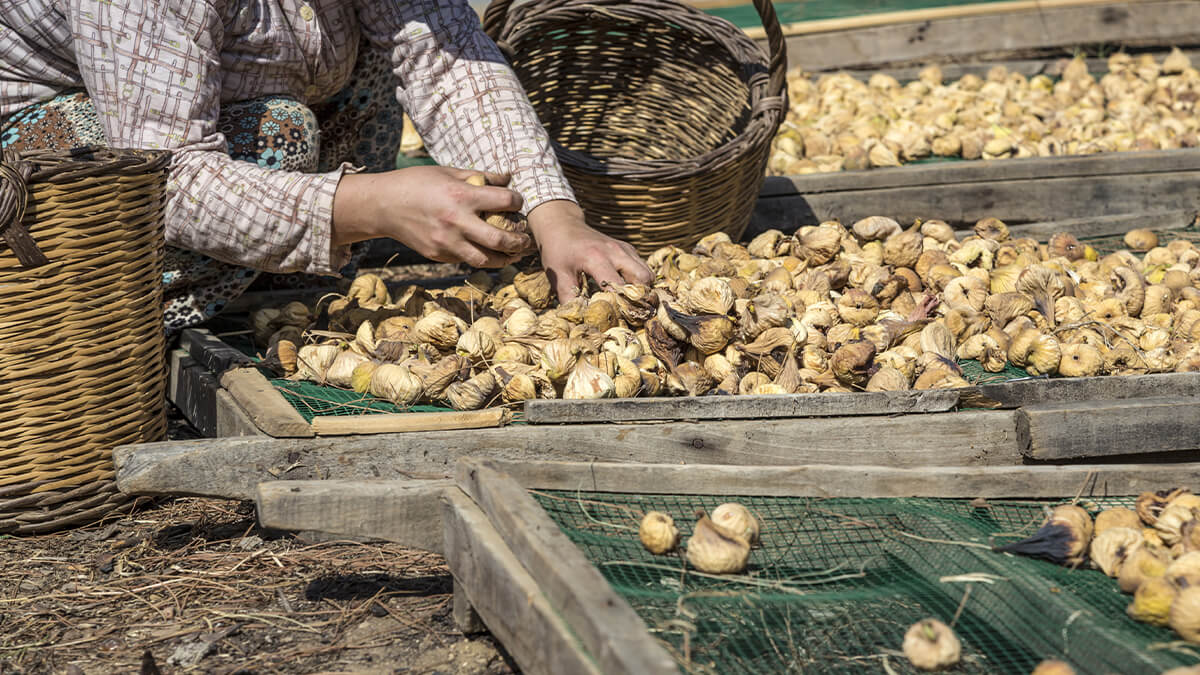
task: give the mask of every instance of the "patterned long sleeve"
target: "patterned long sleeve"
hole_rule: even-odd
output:
[[[398,78],[397,95],[433,157],[441,164],[513,174],[512,188],[524,195],[526,212],[545,201],[576,198],[562,174],[549,140],[516,76],[494,43],[483,31],[478,17],[465,0],[385,0],[356,0],[363,33],[374,45],[392,50],[393,69]]]
[[[276,171],[228,157],[225,137],[216,129],[222,89],[221,47],[224,41],[222,11],[210,1],[180,2],[161,0],[119,3],[102,0],[71,0],[68,16],[80,78],[92,98],[110,143],[117,147],[170,148],[174,153],[170,169],[165,221],[167,244],[196,251],[220,260],[274,272],[304,271],[321,274],[336,272],[348,258],[348,248],[331,248],[332,204],[336,187],[345,168],[322,174]]]
[[[465,0],[4,0],[0,0],[0,118],[68,89],[84,87],[91,96],[110,142],[117,146],[173,149],[166,217],[167,243],[229,262],[267,271],[333,273],[345,263],[349,249],[332,246],[332,206],[336,188],[348,165],[324,174],[285,172],[230,159],[218,123],[221,104],[273,95],[290,96],[309,104],[331,98],[349,82],[361,36],[391,53],[399,98],[437,161],[444,165],[511,173],[528,210],[551,199],[574,199],[546,135],[515,76]]]

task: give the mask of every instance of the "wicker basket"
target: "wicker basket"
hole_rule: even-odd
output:
[[[165,363],[162,306],[163,210],[168,154],[163,152],[79,148],[68,153],[38,152],[6,157],[0,167],[0,382],[0,533],[37,533],[96,521],[128,501],[115,487],[111,451],[116,445],[161,440],[165,437]]]
[[[736,240],[745,231],[761,184],[772,139],[786,111],[784,40],[770,0],[753,0],[768,35],[769,60],[756,43],[730,23],[673,0],[531,0],[510,9],[511,0],[494,0],[484,13],[484,28],[506,54],[551,138],[561,164],[592,227],[633,244],[644,255],[663,245],[690,246],[706,235],[722,230]]]

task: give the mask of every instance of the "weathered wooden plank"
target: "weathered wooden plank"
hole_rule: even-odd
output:
[[[263,435],[245,413],[219,384],[210,372],[180,348],[170,352],[170,366],[168,384],[168,399],[202,435],[210,437],[258,436]]]
[[[1090,155],[992,160],[979,160],[915,164],[898,167],[789,176],[767,177],[760,191],[760,197],[782,196],[925,186],[943,186],[1057,178],[1087,178],[1103,176],[1146,175],[1168,175],[1178,171],[1200,171],[1200,148],[1185,149],[1094,154]]]
[[[571,627],[602,672],[639,674],[678,673],[677,665],[667,652],[651,638],[645,624],[628,603],[615,593],[604,578],[521,486],[509,476],[480,461],[466,459],[459,463],[455,482],[480,508],[517,559],[533,576],[551,604]]]
[[[1196,44],[1199,37],[1196,27],[1200,18],[1200,6],[1187,0],[1110,3],[1095,6],[1048,8],[986,16],[969,16],[791,36],[786,39],[789,67],[801,66],[810,71],[935,59],[946,60],[990,52],[1001,52],[1104,43],[1128,46],[1176,44]]]
[[[1018,73],[1030,77],[1040,74],[1058,76],[1069,59],[1059,48],[1048,48],[976,55],[968,60],[938,63],[945,82],[951,82],[969,74],[984,76],[994,67],[1000,66],[1012,73]],[[865,82],[877,72],[884,72],[903,82],[918,79],[921,71],[931,62],[942,61],[939,59],[931,59],[918,63],[843,68],[837,69]],[[1108,70],[1107,58],[1084,58],[1089,72],[1104,73]],[[1156,50],[1152,48],[1138,51],[1150,54],[1160,63],[1170,50]],[[1194,63],[1200,61],[1200,50],[1182,49],[1183,53]],[[809,70],[814,81],[824,74]]]
[[[1043,242],[1056,232],[1068,232],[1082,238],[1111,236],[1121,234],[1135,228],[1147,228],[1157,230],[1178,230],[1187,228],[1196,221],[1200,206],[1199,202],[1196,209],[1116,214],[1094,217],[1069,218],[1010,225],[1010,231],[1014,237],[1031,237]],[[806,205],[793,200],[787,201],[771,198],[758,200],[743,240],[748,241],[765,231],[773,228],[789,233],[800,227],[820,222],[817,215]],[[974,221],[953,222],[962,233],[974,225]]]
[[[335,534],[386,540],[414,548],[439,553],[443,550],[440,498],[446,489],[453,488],[453,481],[409,479],[382,481],[281,481],[260,483],[257,487],[255,498],[260,523],[267,527],[284,530],[306,530]]]
[[[1158,230],[1174,230],[1187,228],[1195,220],[1197,211],[1200,207],[1199,201],[1197,209],[1119,214],[1048,221],[1012,226],[1009,231],[1012,236],[1029,237],[1044,241],[1057,232],[1068,232],[1080,237],[1097,237],[1122,235],[1132,229],[1143,228]]]
[[[236,367],[225,371],[219,377],[220,383],[246,412],[257,427],[267,434],[274,437],[313,437],[314,432],[311,426],[255,367]]]
[[[1144,399],[1047,403],[1023,407],[1018,412],[1018,422],[1023,437],[1027,437],[1030,444],[1025,453],[1032,459],[1050,460],[1200,449],[1200,397],[1158,397]]]
[[[218,437],[217,429],[216,392],[221,389],[215,378],[204,366],[198,363],[184,350],[176,349],[169,354],[169,369],[167,395],[169,400],[199,433],[207,437]]]
[[[1003,2],[953,4],[880,12],[870,12],[803,21],[789,22],[781,25],[781,31],[784,36],[824,33],[907,23],[928,22],[967,17],[983,17],[1005,14],[1039,12],[1078,7],[1102,7],[1115,4],[1124,6],[1132,3],[1122,3],[1117,0],[1008,0]],[[747,35],[755,39],[765,38],[765,28],[756,26],[747,29]]]
[[[458,490],[446,491],[443,510],[445,548],[447,563],[456,583],[456,609],[460,590],[486,625],[512,655],[524,672],[550,675],[569,674],[593,675],[603,672],[591,658],[557,608],[545,595],[540,584],[521,564],[478,506]]]
[[[617,493],[840,497],[1044,498],[1072,497],[1079,493],[1090,496],[1133,495],[1170,486],[1195,484],[1200,478],[1200,462],[1145,464],[1085,464],[969,467],[937,466],[913,468],[819,465],[791,466],[741,466],[591,463],[571,462],[518,462],[464,458],[463,462],[480,462],[508,474],[528,489],[576,490]]]
[[[455,579],[453,583],[452,600],[452,618],[456,626],[462,634],[470,635],[485,632],[488,628],[471,604],[462,583]],[[512,583],[510,580],[503,583]]]
[[[506,408],[498,407],[480,410],[426,413],[385,413],[350,416],[315,416],[311,424],[312,431],[318,436],[364,434],[395,433],[501,427],[511,421],[511,411]]]
[[[846,394],[755,396],[719,396],[629,399],[585,400],[532,400],[525,403],[525,421],[534,424],[696,419],[700,420],[848,416],[943,412],[951,410],[958,404],[960,392],[953,390],[923,390],[896,392],[869,392]]]
[[[1195,210],[1200,202],[1187,188],[1200,180],[1200,171],[1193,170],[1175,173],[1008,180],[1001,180],[967,185],[953,184],[852,190],[767,197],[757,200],[755,218],[781,230],[793,230],[800,226],[835,219],[848,223],[873,215],[885,215],[906,223],[921,219],[938,218],[958,227],[969,226],[984,217],[993,216],[1014,224],[1082,218],[1095,213],[1128,213]],[[997,160],[996,165],[1019,160]]]
[[[252,499],[257,483],[278,479],[373,479],[446,477],[459,457],[481,455],[501,459],[527,460],[546,459],[756,465],[834,464],[839,463],[901,466],[1009,464],[1020,460],[1014,410],[997,411],[968,411],[911,416],[839,418],[809,418],[693,423],[626,424],[525,425],[494,429],[302,439],[231,439],[154,443],[119,447],[113,452],[120,489],[133,494],[181,494]]]
[[[1149,397],[1200,397],[1200,373],[1165,373],[1163,374],[1074,378],[1041,378],[1023,379],[988,385],[980,385],[976,388],[987,398],[998,402],[1006,407],[1018,407],[1044,403],[1101,400],[1134,399]]]
[[[254,361],[238,350],[226,344],[206,329],[193,329],[183,330],[180,336],[180,345],[195,360],[217,376],[232,368],[252,366]]]
[[[226,390],[218,388],[215,393],[216,415],[216,437],[222,438],[235,437],[267,437],[253,422],[242,408]]]

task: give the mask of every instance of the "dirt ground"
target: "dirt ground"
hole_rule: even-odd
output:
[[[90,527],[49,535],[26,537],[0,536],[0,674],[212,673],[453,673],[497,675],[516,672],[516,666],[489,635],[463,636],[451,619],[452,581],[442,557],[389,544],[318,540],[295,534],[262,530],[257,524],[252,503],[212,499],[180,498],[138,502],[131,511]],[[172,437],[187,436],[176,424]]]

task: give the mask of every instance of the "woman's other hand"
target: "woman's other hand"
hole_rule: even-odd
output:
[[[509,232],[490,226],[479,217],[482,212],[520,210],[523,202],[519,193],[507,188],[508,176],[486,173],[488,186],[473,186],[466,182],[467,177],[481,172],[435,166],[419,166],[381,173],[346,174],[339,183],[333,205],[333,245],[340,246],[377,237],[396,239],[428,259],[443,262],[463,262],[475,267],[500,267],[513,262],[529,249],[531,242],[527,235]]]
[[[591,228],[585,223],[582,211],[576,203],[565,200],[554,200],[539,205],[528,213],[529,226],[540,248],[542,261],[561,303],[578,296],[581,273],[589,276],[600,285],[617,285],[625,283],[651,283],[652,273],[632,246],[607,236]]]

